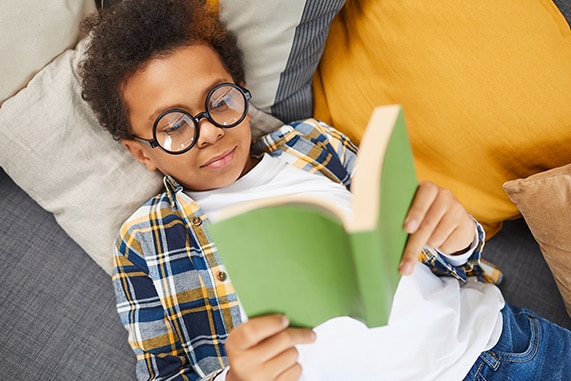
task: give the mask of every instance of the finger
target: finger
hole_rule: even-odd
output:
[[[234,351],[242,351],[255,346],[261,342],[278,333],[285,330],[289,324],[289,320],[285,316],[277,314],[272,314],[259,317],[253,318],[242,324],[232,331],[226,343],[226,347]]]
[[[439,189],[435,184],[426,181],[420,183],[415,194],[413,201],[408,211],[404,224],[405,231],[410,234],[415,233],[422,223],[430,207],[438,195]]]
[[[446,253],[452,253],[464,249],[472,243],[474,236],[475,223],[464,208],[449,190],[441,189],[433,202],[417,232],[422,238],[426,237],[426,242],[423,244],[430,247],[437,248]]]
[[[299,344],[308,344],[315,341],[316,335],[312,330],[304,328],[290,328],[270,337],[258,344],[255,349],[256,353],[255,355],[263,362],[269,361],[275,357]]]
[[[300,364],[299,363],[295,363],[295,364],[287,369],[276,378],[276,381],[298,381],[301,376],[302,372],[302,368]]]
[[[427,236],[425,245],[435,248],[440,248],[447,242],[450,237],[459,227],[464,222],[462,213],[462,209],[454,207],[449,207],[445,205],[438,205],[438,201],[435,201],[433,214],[427,218],[428,223],[422,227],[423,233]]]
[[[474,238],[474,223],[466,211],[449,190],[440,188],[429,183],[419,187],[418,203],[414,205],[415,209],[409,214],[418,221],[413,229],[409,229],[410,235],[405,248],[399,269],[402,275],[409,275],[413,270],[420,251],[425,245],[437,248],[449,253],[453,253],[468,247]]]
[[[463,209],[460,214],[462,216],[456,220],[462,223],[450,224],[455,227],[444,237],[440,238],[441,242],[437,243],[436,246],[442,253],[452,254],[463,251],[471,245],[474,240],[476,232],[475,222],[472,219]],[[443,221],[442,225],[444,225]]]
[[[293,368],[302,368],[296,366],[298,360],[299,354],[295,347],[292,347],[280,353],[276,356],[265,363],[264,368],[264,374],[271,376],[271,379],[278,379],[285,373],[289,372]]]
[[[432,231],[442,216],[443,212],[439,208],[433,209],[433,205],[437,202],[439,195],[441,189],[434,184],[429,182],[422,182],[418,189],[405,220],[404,229],[410,234],[407,241],[399,266],[399,272],[403,275],[410,275],[418,261],[419,254],[429,238]]]
[[[407,241],[399,266],[399,272],[403,275],[408,275],[412,274],[415,266],[418,261],[419,255],[424,245],[422,243],[422,239],[414,235],[410,235]]]
[[[300,364],[299,363],[295,363],[290,367],[282,372],[277,378],[276,376],[276,381],[298,381],[301,376],[301,374],[303,370]]]

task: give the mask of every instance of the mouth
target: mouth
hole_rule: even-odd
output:
[[[230,164],[233,160],[236,152],[236,147],[233,148],[221,154],[216,156],[205,163],[205,164],[201,165],[201,168],[218,169],[223,168]]]

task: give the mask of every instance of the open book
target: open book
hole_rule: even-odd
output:
[[[352,180],[353,216],[348,221],[336,207],[316,198],[305,199],[301,196],[283,198],[277,197],[251,202],[223,211],[224,217],[208,226],[218,249],[218,253],[229,274],[248,317],[279,312],[287,315],[292,325],[313,327],[333,317],[348,315],[365,322],[369,327],[386,325],[393,297],[400,276],[398,266],[407,238],[403,222],[418,185],[403,113],[399,105],[376,107],[373,112],[359,148],[356,170]]]

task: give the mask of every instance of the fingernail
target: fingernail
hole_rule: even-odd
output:
[[[407,231],[409,233],[413,233],[417,230],[418,226],[418,224],[416,220],[412,219],[410,220],[406,220],[405,223],[405,231]]]
[[[282,316],[282,324],[284,328],[287,328],[289,325],[289,320],[287,316],[283,315]]]
[[[401,263],[399,267],[399,270],[402,275],[409,275],[412,271],[412,264],[408,263]]]

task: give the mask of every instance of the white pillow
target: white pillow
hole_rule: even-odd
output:
[[[112,246],[121,224],[142,204],[162,189],[161,174],[149,172],[100,126],[88,105],[82,100],[76,70],[84,48],[83,40],[74,50],[67,50],[38,73],[23,90],[4,102],[0,108],[0,165],[17,184],[45,209],[53,213],[64,230],[109,274],[112,270]],[[282,119],[290,120],[312,115],[311,78],[323,50],[330,21],[345,2],[324,0],[314,1],[294,0],[286,4],[280,1],[245,0],[238,2],[223,1],[223,16],[236,33],[245,55],[247,85],[253,93],[254,103],[264,106],[266,112],[280,110]],[[276,121],[252,109],[254,134],[259,134],[277,126]]]
[[[0,51],[2,55],[0,62],[0,104],[25,86],[32,77],[55,57],[68,48],[73,48],[79,39],[79,22],[87,14],[95,11],[95,0],[23,0],[13,1],[5,0],[0,4],[0,23],[2,30],[0,37]]]

